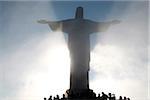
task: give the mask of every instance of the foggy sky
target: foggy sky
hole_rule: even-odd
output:
[[[91,36],[91,59],[90,66],[91,64],[90,81],[90,86],[97,94],[103,91],[107,93],[111,92],[116,94],[117,97],[121,95],[131,97],[131,100],[148,100],[148,53],[148,2],[118,2],[102,2],[98,1],[92,2],[59,2],[61,1],[53,2],[4,2],[0,1],[0,62],[0,100],[42,100],[44,96],[47,96],[51,94],[61,94],[65,92],[65,90],[69,88],[69,55],[67,45],[67,36],[61,33],[55,33],[51,31],[47,25],[39,25],[36,21],[40,19],[57,20],[72,18],[74,17],[75,8],[78,6],[83,6],[85,11],[85,18],[97,21],[109,21],[115,19],[121,20],[120,24],[110,27],[108,31],[103,33],[93,33]],[[65,56],[67,58],[62,58]]]

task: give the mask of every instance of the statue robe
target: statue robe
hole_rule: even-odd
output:
[[[109,26],[112,23],[108,22],[95,22],[90,20],[84,19],[68,19],[70,20],[66,20],[50,22],[48,23],[50,27],[53,31],[55,31],[59,30],[64,32],[68,34],[68,45],[70,53],[71,63],[70,83],[70,89],[74,91],[77,91],[89,89],[89,80],[88,76],[89,72],[90,52],[90,35],[91,33],[102,32],[106,31]]]

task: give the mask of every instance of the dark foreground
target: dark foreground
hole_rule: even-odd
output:
[[[103,94],[98,94],[98,96],[96,96],[96,94],[91,97],[86,97],[82,98],[84,97],[79,97],[79,95],[75,97],[65,97],[65,95],[64,93],[61,99],[59,96],[60,95],[56,95],[55,97],[50,96],[49,98],[44,98],[44,100],[130,100],[130,98],[124,96],[124,97],[121,96],[117,98],[116,99],[115,94],[108,93],[108,95],[103,92],[101,93]]]

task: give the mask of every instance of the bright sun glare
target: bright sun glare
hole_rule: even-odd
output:
[[[38,96],[42,97],[52,95],[61,94],[65,93],[66,89],[70,88],[69,87],[70,68],[70,63],[69,52],[64,35],[62,32],[54,32],[49,34],[54,34],[54,36],[50,38],[49,36],[47,37],[46,37],[45,41],[42,41],[41,45],[46,45],[43,47],[45,47],[41,52],[40,56],[35,59],[37,59],[36,63],[42,67],[38,68],[35,68],[34,71],[29,74],[30,75],[25,78],[27,79],[26,84],[28,88],[24,89],[27,91],[23,91],[23,96],[32,94],[31,98],[35,96],[40,97]],[[51,41],[57,43],[51,43]],[[28,91],[29,89],[30,87],[30,91]],[[53,40],[50,40],[52,39],[53,37]],[[34,96],[33,94],[34,92]]]
[[[26,79],[27,79],[26,83],[28,86],[27,90],[26,88],[23,95],[28,95],[32,94],[31,98],[32,96],[33,98],[33,92],[35,97],[36,95],[37,97],[41,95],[41,97],[50,95],[54,95],[58,94],[61,95],[69,88],[69,84],[70,78],[69,80],[70,74],[70,63],[69,52],[66,41],[64,37],[64,33],[60,32],[49,33],[54,36],[46,36],[46,40],[42,41],[41,45],[45,45],[41,52],[42,52],[38,58],[37,56],[37,64],[41,66],[40,68],[36,68]],[[94,69],[95,71],[102,72],[99,70],[107,70],[105,69],[101,69],[105,67],[99,68],[101,67],[97,65],[105,66],[109,66],[112,64],[117,64],[117,60],[121,60],[121,54],[117,48],[110,46],[106,45],[108,46],[101,47],[103,46],[96,46],[94,50],[92,51],[91,52],[91,69]],[[96,92],[101,90],[98,87],[102,86],[104,90],[110,86],[110,90],[113,90],[111,86],[114,84],[112,83],[114,83],[112,79],[110,78],[106,80],[105,78],[103,81],[104,82],[99,82],[99,73],[96,77],[96,80],[89,82],[91,83],[90,87],[96,91]],[[108,85],[111,81],[112,85]],[[51,42],[55,42],[56,43],[51,43]],[[113,57],[113,61],[112,58],[109,57]],[[29,89],[30,87],[30,91],[28,91]],[[50,39],[54,38],[53,39],[53,40]]]

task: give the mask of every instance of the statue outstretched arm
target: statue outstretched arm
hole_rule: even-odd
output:
[[[73,19],[69,19],[69,20],[55,21],[39,20],[37,21],[38,23],[43,24],[48,24],[49,26],[52,30],[53,31],[61,31],[65,32],[64,27],[68,27],[69,29],[70,23],[72,20]]]
[[[36,21],[41,24],[48,24],[51,29],[53,30],[51,31],[56,31],[61,29],[61,22],[59,21],[53,21],[41,20]]]
[[[47,24],[51,21],[43,20],[38,20],[37,22],[41,24]]]
[[[100,30],[99,31],[103,30],[101,31],[103,32],[107,31],[110,26],[117,24],[121,23],[120,22],[119,20],[111,20],[113,21],[103,22],[98,22],[98,26]]]
[[[122,22],[119,20],[113,20],[109,22],[111,23],[110,24],[114,25],[112,24],[118,24]]]
[[[107,30],[110,26],[116,24],[118,24],[122,21],[117,20],[113,20],[113,21],[104,22],[100,22],[90,21],[89,26],[91,29],[92,34],[93,33],[98,32],[103,32],[107,31]]]

